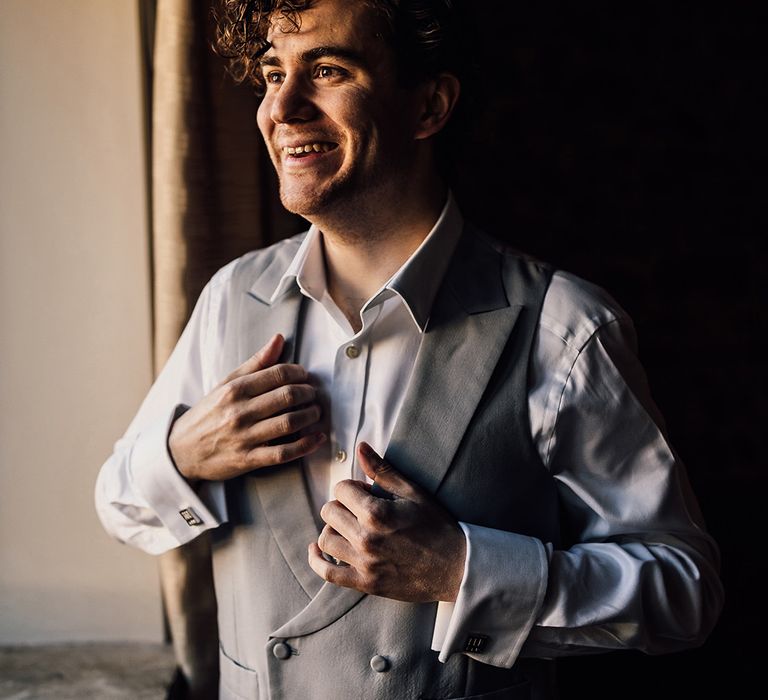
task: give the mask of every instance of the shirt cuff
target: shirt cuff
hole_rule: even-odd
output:
[[[467,540],[467,550],[464,573],[456,603],[438,603],[432,645],[432,649],[439,652],[439,660],[445,663],[453,653],[464,653],[481,663],[507,668],[513,665],[540,611],[546,591],[548,571],[548,557],[545,545],[538,539],[505,531],[460,523]]]
[[[208,506],[177,470],[169,454],[167,440],[170,429],[181,408],[177,407],[167,422],[156,424],[139,435],[133,447],[130,459],[130,477],[137,491],[180,545],[194,539],[205,531],[219,526],[226,518],[226,513],[222,512],[223,496],[221,484],[203,484],[200,490],[208,496]]]

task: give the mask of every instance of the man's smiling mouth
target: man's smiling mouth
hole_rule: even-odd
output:
[[[285,146],[281,149],[284,155],[296,158],[300,158],[311,154],[328,152],[336,148],[337,144],[329,142],[309,142],[311,143],[300,144],[293,146]]]

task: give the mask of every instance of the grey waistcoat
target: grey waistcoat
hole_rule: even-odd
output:
[[[491,699],[552,698],[549,662],[521,658],[512,669],[494,668],[457,653],[444,665],[430,648],[437,604],[410,604],[367,595],[323,582],[307,564],[307,545],[319,536],[299,462],[277,468],[257,471],[226,484],[230,521],[216,531],[213,556],[221,648],[221,698],[327,700],[366,698],[406,700],[479,696]],[[529,357],[542,303],[552,274],[547,267],[498,248],[480,234],[465,230],[435,301],[407,393],[385,457],[400,471],[433,493],[458,520],[527,535],[558,545],[559,524],[556,489],[532,442],[527,406]],[[270,298],[301,240],[296,238],[243,258],[235,268],[222,319],[226,339],[221,350],[221,375],[242,363],[278,331],[287,338],[286,360],[292,360],[303,297],[293,286],[272,304]],[[378,655],[387,659],[387,671],[373,670],[371,660]]]

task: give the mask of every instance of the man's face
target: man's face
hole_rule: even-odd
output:
[[[301,13],[299,31],[278,17],[267,34],[271,47],[261,59],[266,92],[258,111],[258,123],[279,176],[281,199],[286,209],[309,217],[328,212],[330,207],[356,208],[381,206],[383,198],[394,195],[406,185],[413,149],[413,138],[418,109],[414,92],[402,89],[397,85],[394,54],[380,34],[380,21],[366,4],[352,0],[321,0],[310,9]]]

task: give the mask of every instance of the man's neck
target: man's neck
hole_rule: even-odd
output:
[[[444,188],[436,188],[434,192],[407,206],[395,202],[385,210],[359,215],[352,222],[314,221],[323,234],[327,288],[330,295],[357,333],[361,326],[360,311],[363,305],[406,261],[425,239],[437,220],[447,195]]]

